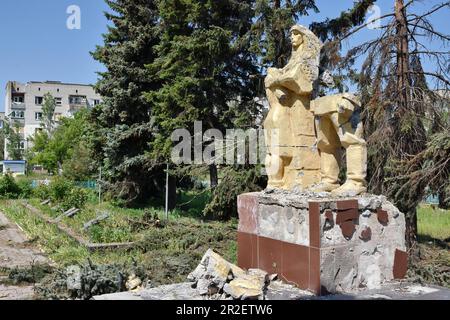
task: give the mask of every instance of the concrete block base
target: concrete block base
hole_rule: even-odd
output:
[[[238,241],[238,265],[243,269],[258,268],[270,273],[277,273],[282,280],[321,295],[333,293],[350,292],[363,288],[374,289],[380,288],[382,284],[392,280],[405,278],[407,269],[407,257],[405,243],[405,216],[383,196],[366,195],[348,199],[332,198],[327,194],[315,194],[280,191],[265,192],[244,194],[238,197],[239,224]]]

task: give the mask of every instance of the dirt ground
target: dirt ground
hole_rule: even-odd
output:
[[[11,285],[6,275],[8,271],[16,267],[28,267],[34,264],[47,264],[50,262],[46,257],[26,236],[22,230],[15,224],[9,221],[1,211],[0,214],[0,300],[33,299],[33,286],[19,286]]]

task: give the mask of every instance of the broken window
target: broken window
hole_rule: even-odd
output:
[[[43,103],[43,97],[35,97],[35,104],[38,105],[42,105]]]

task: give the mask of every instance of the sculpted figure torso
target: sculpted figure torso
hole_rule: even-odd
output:
[[[311,101],[312,94],[319,77],[319,66],[322,43],[311,31],[302,26],[296,25],[291,30],[293,52],[289,63],[282,69],[269,68],[265,83],[267,96],[270,106],[270,110],[264,124],[267,150],[266,167],[269,179],[268,187],[273,188],[309,190],[317,192],[329,192],[344,196],[353,196],[366,191],[366,173],[367,152],[366,143],[363,137],[363,127],[360,115],[361,106],[357,97],[347,93],[321,97]],[[347,180],[341,187],[338,180],[340,169],[341,149],[346,149],[347,171]]]
[[[266,163],[269,179],[269,187],[289,189],[296,187],[304,189],[320,181],[320,157],[315,147],[316,139],[314,125],[314,117],[310,110],[310,104],[314,83],[318,78],[319,72],[319,59],[322,43],[309,30],[302,26],[294,26],[291,30],[291,37],[293,49],[292,56],[288,64],[282,69],[269,68],[265,82],[267,96],[270,106],[270,110],[264,124],[266,135],[267,154]]]

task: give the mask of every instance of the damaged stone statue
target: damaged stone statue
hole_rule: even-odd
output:
[[[367,149],[361,118],[361,103],[355,95],[348,93],[320,96],[319,85],[330,83],[326,73],[319,72],[322,43],[311,31],[298,25],[291,28],[292,56],[287,65],[281,69],[270,68],[265,82],[270,110],[264,123],[267,149],[266,168],[269,179],[268,187],[264,191],[241,194],[238,198],[239,225],[238,230],[238,266],[247,270],[258,268],[270,274],[278,274],[281,280],[318,295],[340,292],[356,292],[362,288],[377,289],[395,279],[403,279],[407,273],[408,258],[405,241],[405,215],[382,195],[366,194]],[[341,150],[346,150],[347,174],[345,183],[341,186],[339,182]]]
[[[312,99],[319,80],[319,66],[322,43],[310,30],[297,24],[290,30],[293,50],[289,63],[282,69],[269,68],[265,83],[267,96],[270,106],[270,110],[264,123],[267,150],[266,165],[269,179],[268,188],[309,190],[317,192],[331,192],[336,195],[357,195],[366,192],[366,143],[363,137],[363,127],[360,118],[360,104],[357,97],[351,94],[341,94]],[[347,168],[347,180],[343,186],[338,185],[341,151],[342,146],[346,150]]]

